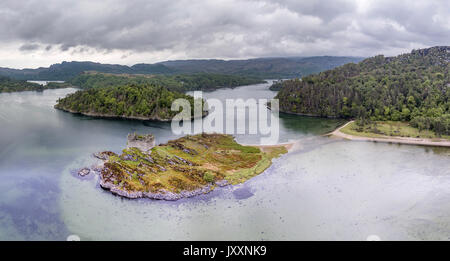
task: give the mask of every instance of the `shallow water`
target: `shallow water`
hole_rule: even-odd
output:
[[[158,143],[174,138],[167,123],[96,119],[53,110],[56,99],[76,90],[62,89],[38,92],[26,92],[0,95],[0,240],[63,240],[74,234],[85,240],[280,240],[331,239],[365,240],[369,235],[377,235],[382,239],[450,239],[450,153],[448,149],[433,149],[425,147],[342,141],[318,136],[337,127],[340,121],[281,115],[280,124],[281,142],[300,139],[300,149],[275,160],[272,166],[262,174],[238,186],[221,188],[206,195],[174,202],[122,199],[100,189],[95,178],[81,180],[71,174],[72,170],[95,163],[91,153],[104,150],[120,151],[125,145],[127,134],[134,131],[154,134]],[[271,98],[276,94],[268,90],[268,83],[232,89],[220,90],[203,95],[209,97]],[[258,138],[242,135],[236,138],[241,142],[250,143]]]

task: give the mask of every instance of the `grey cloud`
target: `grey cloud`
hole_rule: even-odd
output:
[[[116,50],[135,53],[164,51],[183,54],[187,57],[211,58],[215,57],[236,58],[259,56],[312,55],[330,54],[341,55],[371,55],[391,50],[408,49],[413,45],[441,45],[450,43],[450,7],[448,1],[369,1],[362,5],[357,0],[315,1],[277,0],[270,1],[244,0],[215,1],[199,0],[162,1],[158,0],[109,0],[105,1],[31,0],[17,1],[3,0],[0,9],[0,44],[12,42],[32,42],[47,46],[46,50],[50,50],[52,46],[57,46],[61,51],[86,52],[90,49],[101,52]],[[23,43],[24,50],[37,50]]]
[[[40,48],[40,45],[36,44],[24,44],[19,47],[20,52],[21,51],[32,51],[36,50]]]
[[[281,6],[284,6],[300,14],[309,15],[318,17],[324,21],[328,22],[342,15],[349,14],[350,15],[356,11],[357,6],[355,1],[344,0],[324,1],[311,0],[311,1],[285,0],[278,1]]]

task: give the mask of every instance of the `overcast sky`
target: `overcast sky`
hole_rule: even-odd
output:
[[[316,0],[266,0],[262,1],[244,0],[108,0],[104,1],[64,0],[0,0],[0,66],[17,68],[45,66],[63,61],[82,60],[119,64],[152,63],[169,59],[212,58],[234,59],[258,57],[331,55],[350,56],[372,56],[377,54],[394,55],[419,48],[450,44],[450,1],[446,0]]]

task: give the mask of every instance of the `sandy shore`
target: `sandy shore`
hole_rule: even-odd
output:
[[[272,145],[248,145],[250,146],[254,146],[259,148],[264,151],[265,148],[282,147],[285,147],[286,149],[286,150],[290,151],[292,149],[293,145],[296,142],[292,142],[290,143],[283,143]]]
[[[385,136],[378,138],[356,136],[343,133],[341,130],[342,129],[354,121],[351,121],[338,128],[334,131],[326,135],[328,136],[340,138],[357,141],[368,141],[377,142],[392,143],[403,144],[414,145],[431,146],[450,147],[450,141],[446,140],[435,140],[422,138],[400,137]]]

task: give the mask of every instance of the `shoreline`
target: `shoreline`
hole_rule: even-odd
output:
[[[341,132],[343,128],[354,122],[354,119],[341,126],[332,132],[325,135],[326,136],[340,138],[353,141],[367,141],[387,143],[392,143],[410,145],[428,146],[445,147],[450,147],[450,141],[441,140],[439,141],[433,141],[432,139],[420,138],[405,137],[385,136],[377,138],[368,137],[360,136],[356,136],[348,134]]]
[[[259,145],[251,144],[239,143],[240,145],[247,146],[256,147],[260,149],[264,152],[265,149],[268,148],[281,147],[285,147],[288,152],[293,148],[294,144],[298,142],[298,140],[294,141],[285,143],[282,143],[270,145]]]
[[[56,105],[53,107],[57,110],[58,110],[76,115],[80,115],[88,117],[96,118],[101,119],[112,119],[127,120],[146,121],[163,122],[167,123],[172,121],[172,119],[150,118],[147,117],[131,116],[109,115],[105,114],[93,113],[79,112],[60,107]],[[202,118],[208,116],[209,112],[205,111],[201,117]],[[192,116],[191,120],[195,120],[197,118],[193,117]]]
[[[323,116],[315,114],[302,113],[298,113],[285,111],[279,110],[280,113],[288,115],[305,116],[305,117],[318,118],[336,119],[340,119],[338,117],[334,116]],[[270,109],[270,106],[267,107]]]
[[[175,192],[164,189],[162,189],[156,192],[146,191],[130,191],[122,189],[120,186],[103,177],[102,172],[105,167],[105,163],[109,160],[109,156],[102,155],[101,153],[94,153],[93,157],[97,158],[100,162],[91,166],[89,169],[93,175],[98,175],[99,179],[97,184],[104,190],[109,192],[114,195],[129,199],[133,199],[146,198],[156,200],[176,201],[185,198],[189,198],[211,192],[217,187],[223,187],[236,184],[233,181],[225,178],[217,180],[213,182],[197,188],[193,190],[182,190],[178,192]],[[286,143],[278,145],[248,145],[240,144],[240,145],[259,148],[263,154],[271,152],[271,148],[283,147],[286,151],[281,154],[288,153],[291,148],[292,148],[294,143]],[[263,167],[259,169],[254,169],[254,173],[252,177],[262,174],[266,169],[272,165],[272,162],[276,157],[270,158],[270,163],[267,165],[260,165],[265,163],[263,157],[253,168]],[[80,171],[78,171],[78,175],[80,175]]]

